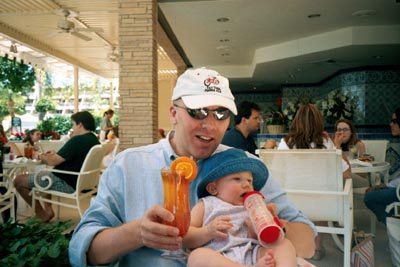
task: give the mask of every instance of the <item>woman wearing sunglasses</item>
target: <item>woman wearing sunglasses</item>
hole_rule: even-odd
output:
[[[393,210],[389,213],[385,212],[386,206],[394,202],[399,201],[396,194],[396,187],[400,186],[400,167],[399,169],[400,162],[396,162],[396,165],[391,166],[398,169],[391,175],[390,183],[383,184],[371,187],[367,189],[364,199],[366,205],[376,216],[379,222],[386,224],[386,217],[393,215]],[[400,120],[400,107],[395,110],[392,116],[390,123],[391,132],[393,136],[398,137],[400,136],[400,128],[399,124]]]

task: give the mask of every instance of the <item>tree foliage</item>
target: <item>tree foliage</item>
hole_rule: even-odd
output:
[[[0,83],[2,88],[7,90],[9,99],[12,99],[14,95],[18,95],[27,96],[29,92],[32,92],[35,81],[35,73],[34,68],[30,65],[25,64],[23,61],[19,62],[16,61],[16,58],[12,59],[13,60],[9,59],[7,53],[5,56],[0,58]]]

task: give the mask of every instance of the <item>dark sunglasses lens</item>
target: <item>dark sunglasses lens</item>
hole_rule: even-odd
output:
[[[229,116],[229,110],[225,109],[221,109],[223,110],[217,110],[213,111],[214,117],[217,120],[224,120],[228,118]]]
[[[200,120],[205,118],[206,116],[207,118],[208,112],[206,110],[202,109],[190,109],[188,108],[186,109],[188,113],[192,118]]]
[[[228,118],[229,116],[229,110],[227,109],[223,109],[211,110],[213,111],[206,109],[190,109],[188,108],[186,109],[189,115],[193,118],[199,120],[205,119],[208,115],[211,112],[216,120],[224,120]]]

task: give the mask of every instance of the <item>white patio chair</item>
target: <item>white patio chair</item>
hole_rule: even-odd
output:
[[[14,197],[15,195],[13,191],[13,184],[12,180],[8,175],[4,173],[0,173],[0,188],[2,188],[0,191],[0,213],[4,212],[5,211],[10,210],[10,216],[15,222],[15,202]]]
[[[343,188],[341,150],[311,149],[280,150],[260,149],[260,157],[265,163],[271,176],[279,180],[283,188],[286,192],[289,198],[311,221],[328,221],[328,226],[316,226],[318,233],[330,233],[338,247],[344,252],[344,267],[350,266],[350,259],[351,243],[353,224],[353,200],[352,183],[351,179],[347,179]],[[338,238],[338,234],[344,236],[344,246]],[[333,223],[337,221],[337,225]]]
[[[34,212],[36,201],[51,203],[57,205],[77,209],[79,213],[80,217],[82,217],[83,213],[81,206],[81,201],[86,198],[91,198],[96,193],[102,167],[102,162],[104,155],[104,148],[101,144],[92,147],[88,153],[81,168],[80,172],[65,171],[48,168],[41,169],[35,176],[34,181],[35,186],[32,189],[32,209]],[[52,179],[46,175],[42,176],[42,172],[52,172],[56,175],[59,173],[72,174],[78,176],[76,188],[75,192],[71,193],[65,193],[48,189],[51,187]],[[49,184],[45,187],[41,187],[39,184],[39,179],[44,179],[49,181]],[[57,198],[57,200],[44,198],[42,194],[49,194]],[[74,203],[63,201],[63,199],[68,199],[76,201]],[[57,218],[59,215],[59,210],[57,213]]]

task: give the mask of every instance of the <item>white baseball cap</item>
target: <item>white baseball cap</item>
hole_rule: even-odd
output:
[[[221,106],[227,108],[235,115],[237,115],[237,109],[234,101],[234,97],[231,92],[228,79],[222,76],[217,71],[204,68],[186,70],[178,79],[172,96],[172,101],[181,98],[186,106],[191,109],[196,109],[211,106]]]

